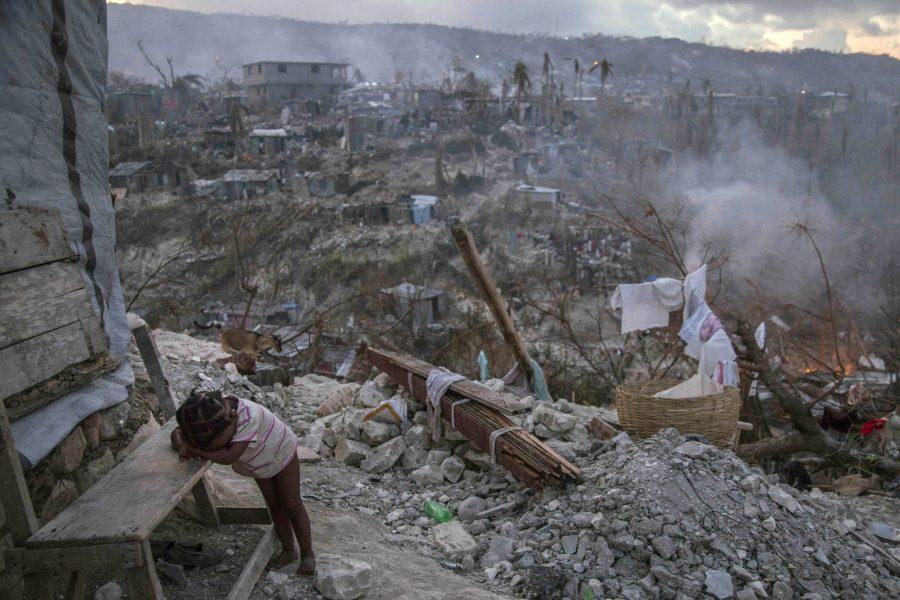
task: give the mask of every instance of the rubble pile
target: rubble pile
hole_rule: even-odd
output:
[[[498,592],[537,598],[660,598],[773,599],[888,598],[900,594],[900,562],[868,538],[864,522],[837,496],[820,492],[801,493],[697,436],[684,437],[671,428],[638,443],[623,433],[606,442],[593,438],[585,426],[587,408],[564,402],[538,404],[528,415],[520,416],[519,423],[583,469],[584,480],[563,490],[547,488],[539,492],[528,488],[447,426],[442,440],[433,442],[424,409],[383,374],[363,384],[342,384],[314,375],[295,379],[293,385],[259,389],[242,376],[210,363],[199,377],[204,385],[219,386],[269,406],[298,432],[304,446],[337,463],[366,472],[368,479],[347,490],[323,485],[305,493],[332,506],[382,516],[397,542],[411,546],[448,567],[481,579]],[[411,420],[402,424],[363,419],[372,408],[399,393],[406,400]],[[446,505],[457,519],[441,524],[427,515],[423,505],[430,499]]]

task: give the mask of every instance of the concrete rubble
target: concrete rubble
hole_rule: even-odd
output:
[[[243,379],[232,385],[218,365],[209,362],[205,369],[207,383],[267,405],[295,428],[306,444],[311,440],[323,457],[369,474],[369,484],[358,484],[354,493],[330,492],[328,486],[315,489],[315,497],[334,506],[381,516],[399,543],[411,545],[450,568],[474,577],[497,593],[534,598],[717,598],[801,598],[806,600],[848,598],[890,598],[900,594],[900,554],[895,547],[884,551],[866,533],[866,527],[841,497],[816,490],[804,494],[696,436],[684,437],[671,428],[640,442],[622,433],[605,442],[588,434],[585,424],[602,411],[565,402],[543,403],[519,419],[523,426],[571,456],[584,473],[583,481],[561,490],[548,487],[536,493],[452,433],[433,443],[423,407],[408,397],[411,421],[399,424],[363,422],[364,407],[404,391],[383,377],[362,385],[320,386],[315,375],[298,378],[281,395]],[[422,509],[428,499],[448,506],[459,519],[436,525]],[[317,409],[328,397],[353,397],[341,410],[319,418]]]

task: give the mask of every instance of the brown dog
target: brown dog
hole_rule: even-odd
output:
[[[277,352],[282,352],[282,346],[281,341],[277,336],[255,332],[234,328],[225,328],[220,331],[220,343],[223,350],[230,353],[235,354],[242,352],[257,358],[266,350],[273,349]]]

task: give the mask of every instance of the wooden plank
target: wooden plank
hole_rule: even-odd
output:
[[[473,280],[494,317],[504,339],[513,352],[520,369],[526,376],[529,383],[533,381],[534,373],[529,354],[515,328],[510,317],[505,304],[498,291],[496,286],[481,259],[474,241],[466,225],[461,221],[457,221],[451,225],[451,232],[456,244]]]
[[[216,508],[219,522],[224,525],[266,525],[271,523],[271,519],[267,508],[263,507],[220,507]]]
[[[148,326],[144,323],[132,329],[132,333],[144,363],[162,411],[166,419],[174,418],[178,403],[165,372],[165,367]]]
[[[21,463],[12,437],[4,402],[0,398],[0,483],[0,499],[6,515],[6,526],[10,531],[14,545],[20,546],[38,530],[38,523],[21,467]]]
[[[160,581],[156,573],[155,564],[150,547],[149,540],[144,540],[141,544],[145,558],[145,562],[144,566],[137,568],[127,569],[126,574],[131,584],[131,593],[129,598],[134,598],[148,600],[164,600],[164,596]]]
[[[87,318],[95,314],[91,301],[82,279],[80,265],[69,262],[56,262],[0,276],[0,306],[5,307],[0,313],[0,349],[38,335]]]
[[[247,600],[252,592],[257,581],[262,574],[279,544],[274,528],[270,526],[243,569],[240,576],[228,595],[226,600]]]
[[[23,269],[76,256],[66,241],[64,225],[57,211],[47,209],[23,208],[9,211],[0,211],[0,274]]]
[[[87,580],[86,574],[82,571],[74,571],[70,573],[65,596],[65,600],[84,600],[85,596]]]
[[[67,367],[49,379],[32,386],[5,399],[8,415],[11,420],[32,412],[72,391],[78,389],[102,376],[112,372],[121,364],[121,360],[108,354],[104,353],[96,357]]]
[[[4,551],[4,557],[9,568],[18,573],[33,573],[57,571],[92,570],[139,567],[144,565],[144,556],[140,543],[127,543],[125,544],[111,544],[58,548],[12,548]]]
[[[75,546],[142,541],[147,539],[152,531],[192,489],[210,467],[209,461],[181,461],[169,442],[170,435],[177,423],[171,421],[78,498],[75,502],[42,528],[26,542],[28,547]]]
[[[527,411],[529,407],[513,395],[494,391],[470,380],[466,379],[451,385],[449,390],[474,401],[504,413],[511,414]],[[426,380],[430,372],[438,367],[407,354],[381,349],[368,348],[366,352],[370,363],[379,358],[394,363]]]
[[[192,493],[201,523],[209,527],[215,526],[219,524],[217,512],[212,500],[204,478],[201,478],[192,489]]]
[[[75,322],[18,343],[0,350],[0,373],[4,373],[0,380],[0,398],[4,398],[47,380],[61,372],[68,366],[85,361],[100,354],[106,350],[106,339],[98,317],[92,316],[82,321]]]

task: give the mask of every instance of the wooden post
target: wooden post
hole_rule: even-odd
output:
[[[146,323],[141,320],[131,330],[147,371],[164,416],[166,420],[173,418],[178,404],[165,373],[159,353],[150,331]]]
[[[532,384],[534,375],[530,356],[517,332],[507,311],[506,306],[479,255],[472,236],[465,224],[461,221],[457,221],[451,225],[452,235],[473,280],[481,293],[502,333],[504,339],[511,349],[520,369],[526,376],[528,383]]]
[[[0,479],[3,483],[0,487],[0,498],[7,515],[7,524],[10,530],[15,546],[22,546],[25,542],[38,528],[38,523],[26,484],[17,450],[13,441],[4,402],[0,400]]]
[[[274,527],[270,526],[243,569],[237,581],[227,596],[227,600],[247,600],[252,592],[257,581],[264,571],[279,544],[278,539],[274,531]]]

